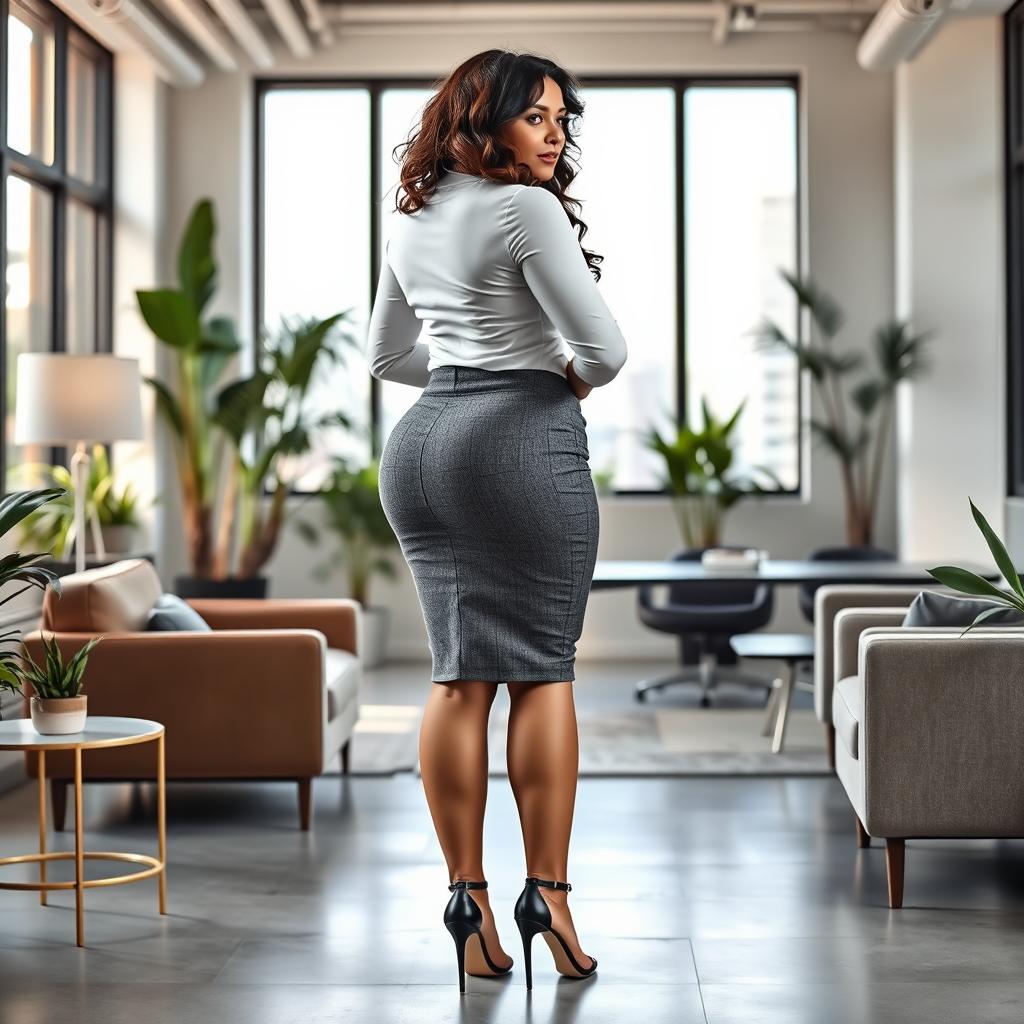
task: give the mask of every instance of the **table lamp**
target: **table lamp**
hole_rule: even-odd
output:
[[[76,572],[85,569],[85,491],[88,483],[89,461],[88,443],[142,439],[141,384],[138,360],[105,354],[29,353],[17,355],[14,444],[76,445],[70,468],[75,491],[75,509],[74,513]],[[97,552],[102,558],[103,550],[98,521],[93,520]]]

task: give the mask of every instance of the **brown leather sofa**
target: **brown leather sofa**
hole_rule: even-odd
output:
[[[62,577],[63,597],[46,591],[39,628],[23,636],[23,643],[37,663],[43,660],[42,634],[54,632],[65,660],[99,632],[105,638],[91,650],[83,681],[89,714],[136,717],[160,721],[165,728],[166,781],[291,780],[298,782],[301,828],[309,830],[312,779],[324,772],[340,752],[342,773],[348,773],[351,737],[358,717],[362,672],[357,649],[361,606],[353,599],[193,599],[188,602],[210,625],[213,631],[145,631],[147,616],[163,589],[154,567],[146,559],[130,559]],[[83,758],[83,778],[88,781],[156,780],[156,761],[151,744],[88,751]],[[46,759],[56,829],[64,826],[67,785],[74,773],[71,751],[52,751]],[[37,759],[26,753],[26,771],[37,779]],[[33,688],[25,686],[25,715]]]

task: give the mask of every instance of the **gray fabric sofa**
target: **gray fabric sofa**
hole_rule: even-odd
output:
[[[830,718],[835,734],[835,768],[854,809],[858,846],[868,847],[872,836],[885,837],[889,907],[902,907],[905,841],[912,838],[1024,838],[1024,771],[1020,756],[1021,723],[1024,718],[1024,627],[980,627],[963,636],[960,628],[905,628],[900,625],[910,603],[833,608],[832,681]],[[891,601],[902,588],[871,588],[887,592]]]

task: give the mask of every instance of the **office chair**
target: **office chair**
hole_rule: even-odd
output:
[[[722,679],[765,688],[767,697],[771,691],[771,683],[763,677],[738,671],[720,673],[720,666],[736,664],[737,656],[728,644],[731,636],[756,630],[767,624],[773,615],[774,589],[770,584],[730,580],[726,578],[709,582],[675,582],[668,584],[670,598],[666,604],[655,605],[653,601],[653,584],[642,584],[638,591],[638,614],[641,621],[652,629],[677,635],[680,639],[680,661],[684,667],[700,663],[696,668],[686,667],[668,674],[639,682],[635,688],[636,699],[644,702],[649,691],[662,689],[675,683],[698,682],[701,686],[701,707],[710,707],[709,691]],[[672,561],[699,561],[706,547],[681,551],[672,557]],[[731,550],[742,550],[742,546],[732,545]]]
[[[895,560],[896,556],[893,552],[883,549],[870,546],[822,547],[811,552],[807,559],[814,561],[848,561]],[[802,584],[798,590],[798,602],[803,615],[809,623],[814,624],[814,595],[818,588],[825,584]]]

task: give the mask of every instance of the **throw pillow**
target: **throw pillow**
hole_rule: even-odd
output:
[[[922,591],[914,599],[903,621],[903,626],[920,627],[968,627],[979,614],[987,609],[1000,606],[999,602],[983,598],[956,597],[930,591]],[[1024,626],[1024,614],[1016,609],[1004,606],[1001,611],[985,619],[981,626]]]
[[[149,613],[146,629],[150,631],[212,631],[210,625],[188,604],[180,597],[174,594],[164,593],[158,599]]]

